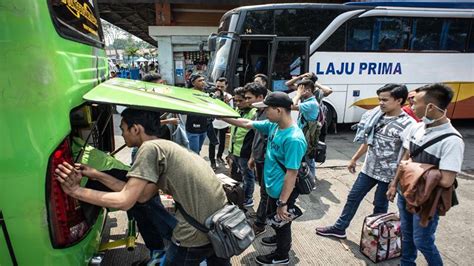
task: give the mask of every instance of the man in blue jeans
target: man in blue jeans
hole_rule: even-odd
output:
[[[386,195],[389,183],[395,175],[402,152],[402,143],[403,131],[415,121],[401,109],[407,99],[408,91],[406,86],[398,84],[387,84],[376,91],[379,99],[379,108],[369,111],[368,120],[367,126],[360,130],[364,130],[368,133],[363,135],[363,143],[350,161],[347,168],[351,173],[355,173],[356,162],[363,154],[367,153],[363,167],[350,191],[342,213],[334,225],[316,228],[316,234],[323,236],[332,236],[338,238],[346,238],[345,230],[349,225],[365,195],[377,184],[377,188],[375,192],[373,213],[386,213],[388,208],[388,202]],[[360,123],[365,123],[362,119]]]
[[[414,124],[409,128],[404,136],[403,147],[406,150],[402,160],[409,160],[410,154],[429,141],[446,134],[454,134],[432,144],[410,159],[414,162],[436,165],[441,172],[442,177],[439,185],[448,188],[454,184],[457,173],[461,171],[464,149],[464,143],[460,134],[452,125],[446,115],[447,108],[453,97],[453,91],[444,84],[430,84],[417,89],[414,99],[413,108],[417,117],[421,117],[422,123]],[[402,237],[402,252],[401,265],[415,265],[418,250],[423,254],[429,265],[443,265],[440,254],[435,244],[435,235],[439,219],[437,214],[431,219],[426,227],[420,226],[420,218],[419,214],[413,214],[406,210],[406,201],[399,190],[397,203],[400,213]],[[390,201],[394,200],[401,172],[398,172],[391,184],[387,193],[387,197]]]
[[[248,208],[254,206],[253,195],[255,184],[255,176],[253,170],[248,167],[248,162],[251,155],[251,151],[254,134],[254,130],[240,127],[232,126],[230,131],[231,133],[231,138],[230,140],[231,144],[229,148],[229,154],[232,158],[233,163],[236,163],[243,180],[243,188],[245,197],[244,206]],[[237,88],[234,90],[235,96],[235,103],[242,118],[252,120],[255,118],[257,109],[251,106],[255,98],[253,98],[249,101],[245,100],[245,91],[251,86],[255,86],[254,83],[248,83],[242,88]],[[243,100],[239,102],[239,96]]]

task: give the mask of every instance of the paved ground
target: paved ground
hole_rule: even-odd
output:
[[[352,223],[347,232],[348,238],[342,241],[317,236],[314,232],[315,227],[334,223],[343,208],[347,195],[356,176],[349,173],[344,166],[357,148],[352,142],[353,132],[342,130],[336,135],[330,135],[327,140],[328,148],[328,159],[326,163],[318,167],[317,174],[319,180],[317,189],[310,195],[300,196],[298,204],[304,211],[304,215],[293,223],[293,247],[291,253],[291,265],[372,265],[373,263],[364,257],[359,251],[360,231],[364,217],[371,213],[373,193],[369,194],[362,203]],[[474,138],[474,128],[472,121],[456,124],[463,135],[466,142],[466,150],[463,168],[464,173],[458,177],[459,187],[457,191],[461,204],[452,209],[446,216],[441,218],[437,236],[437,244],[446,265],[472,265],[474,258],[474,229],[473,224],[474,212],[472,208],[474,201],[473,191],[474,187]],[[129,252],[122,249],[110,250],[106,254],[103,265],[133,265],[147,258],[147,251],[143,244],[139,244],[138,248],[134,252]],[[125,231],[126,217],[124,212],[109,213],[109,220],[103,240],[122,238]],[[258,237],[254,243],[242,254],[232,259],[233,265],[255,265],[254,259],[257,255],[267,253],[272,250],[259,244],[262,237]],[[117,156],[125,161],[129,160],[129,151],[126,149]],[[379,264],[383,265],[396,265],[400,262],[396,259]],[[428,265],[420,254],[417,262],[421,265]],[[395,204],[390,204],[390,211],[397,211]],[[271,236],[271,229],[267,229],[265,236]],[[203,147],[203,156],[207,155],[207,147]],[[123,143],[121,137],[117,136],[117,143]],[[257,192],[254,197],[259,197]]]

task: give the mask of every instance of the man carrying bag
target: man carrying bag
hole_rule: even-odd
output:
[[[454,185],[456,176],[461,171],[464,149],[464,143],[459,132],[451,125],[450,121],[446,116],[446,110],[453,97],[453,91],[444,84],[431,84],[416,89],[413,108],[417,117],[421,117],[422,123],[417,123],[408,128],[404,137],[403,146],[406,150],[401,160],[407,160],[411,157],[411,162],[433,165],[440,170],[441,176],[438,186],[448,188]],[[435,244],[435,235],[439,219],[440,210],[431,218],[427,224],[422,223],[422,218],[418,213],[413,214],[407,210],[407,201],[399,190],[397,202],[400,214],[402,235],[402,252],[401,265],[415,265],[418,249],[423,254],[429,265],[443,265],[440,254]],[[387,197],[390,201],[394,200],[402,172],[400,167],[387,192]]]

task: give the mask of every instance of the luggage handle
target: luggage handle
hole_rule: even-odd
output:
[[[374,224],[377,221],[383,218],[385,218],[391,215],[392,215],[396,214],[393,212],[389,212],[391,213],[386,213],[386,214],[381,216],[367,224],[367,226],[371,227],[373,223]]]

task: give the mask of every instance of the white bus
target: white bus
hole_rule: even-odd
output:
[[[221,20],[217,34],[209,36],[209,46],[214,52],[208,71],[208,76],[210,83],[222,76],[227,77],[233,87],[242,86],[253,79],[254,74],[262,73],[268,76],[271,90],[286,90],[284,83],[293,76],[309,71],[316,73],[321,83],[331,86],[335,93],[324,99],[329,111],[329,123],[352,123],[358,121],[364,111],[377,105],[376,89],[387,83],[405,83],[410,90],[429,83],[440,82],[447,84],[454,90],[455,96],[448,112],[449,117],[457,119],[474,118],[474,112],[470,108],[474,103],[474,9],[397,7],[320,4],[273,4],[237,8],[226,13]]]

